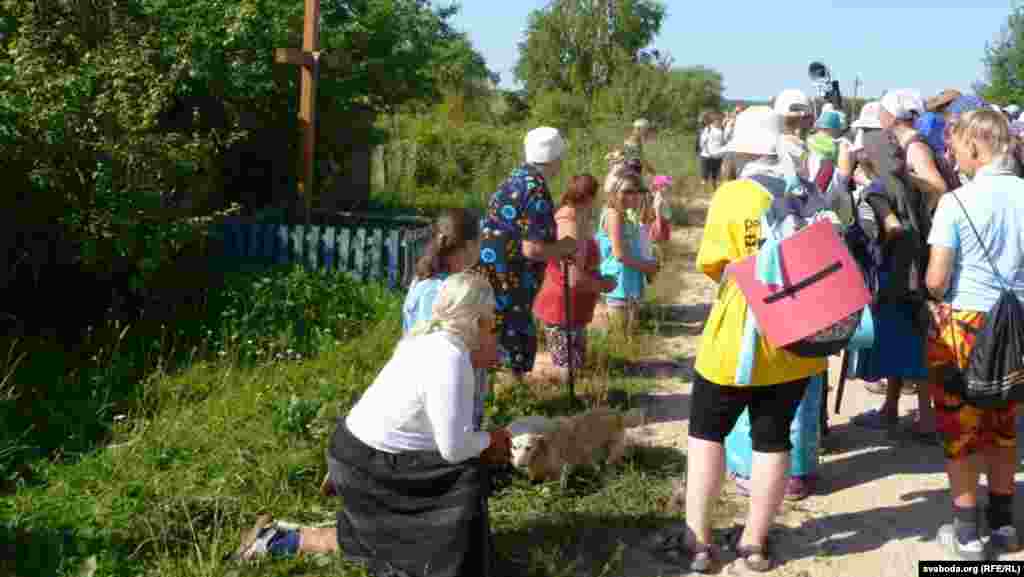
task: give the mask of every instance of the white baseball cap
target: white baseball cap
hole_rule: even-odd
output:
[[[851,124],[851,128],[858,129],[881,129],[880,117],[881,105],[879,101],[872,101],[865,104],[861,110],[858,118],[855,122]]]
[[[926,107],[923,99],[919,92],[909,89],[900,89],[886,93],[882,98],[880,102],[883,109],[887,111],[897,119],[906,120],[912,118],[914,114],[921,114],[925,112]]]
[[[811,103],[809,98],[804,92],[794,89],[788,89],[782,91],[775,99],[773,110],[778,114],[785,116],[802,116],[811,114]]]
[[[561,158],[566,148],[566,143],[557,129],[550,127],[538,127],[528,132],[525,137],[524,143],[526,162],[533,164],[546,164]]]
[[[760,155],[771,155],[777,153],[778,141],[782,133],[783,125],[782,116],[769,107],[763,106],[747,108],[736,117],[732,138],[726,148],[730,152]]]

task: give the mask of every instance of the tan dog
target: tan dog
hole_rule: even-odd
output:
[[[553,480],[561,477],[566,466],[570,468],[595,464],[600,452],[606,454],[605,463],[610,465],[621,462],[627,447],[625,429],[644,425],[644,414],[641,408],[622,413],[604,407],[578,415],[555,419],[556,429],[550,432],[531,432],[520,434],[512,439],[512,464],[519,469],[525,469],[531,481]]]

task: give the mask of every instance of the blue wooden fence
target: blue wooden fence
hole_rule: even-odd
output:
[[[338,270],[348,273],[358,280],[385,282],[392,288],[406,288],[414,278],[416,262],[424,252],[430,233],[429,221],[416,219],[408,219],[400,221],[365,221],[357,224],[341,225],[303,225],[248,222],[237,220],[226,220],[218,225],[223,248],[220,256],[228,262],[258,261],[269,264],[302,264],[311,270]]]

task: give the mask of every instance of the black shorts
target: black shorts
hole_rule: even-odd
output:
[[[704,180],[718,180],[720,176],[722,162],[721,158],[702,157],[700,165],[701,169],[701,178]]]
[[[791,451],[790,429],[798,407],[810,382],[809,378],[774,385],[746,387],[722,386],[711,382],[696,373],[692,390],[689,435],[699,439],[723,444],[725,438],[732,430],[744,409],[750,408],[752,447],[755,452],[778,453]]]

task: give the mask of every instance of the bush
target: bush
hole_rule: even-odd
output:
[[[224,290],[211,298],[206,334],[211,347],[221,356],[234,355],[242,362],[290,359],[312,356],[358,336],[370,321],[385,315],[387,310],[399,307],[395,295],[382,286],[359,284],[344,272],[319,270],[309,271],[299,265],[269,268],[266,272],[247,272],[234,274],[227,281]]]
[[[363,334],[368,324],[393,317],[399,309],[399,296],[380,286],[358,284],[344,273],[277,267],[262,272],[228,273],[221,287],[211,288],[206,307],[178,311],[181,317],[164,325],[141,322],[130,325],[115,322],[92,329],[87,340],[74,350],[68,350],[59,342],[40,338],[15,341],[2,351],[6,358],[0,362],[0,485],[20,482],[34,475],[28,463],[49,456],[78,457],[111,435],[119,415],[152,415],[169,402],[197,402],[216,392],[217,380],[194,380],[179,387],[152,388],[154,370],[158,377],[206,359],[230,356],[233,363],[273,362],[315,356]],[[288,416],[281,425],[299,431],[308,408],[300,402],[296,410],[285,409],[282,414],[296,413],[298,419]]]

